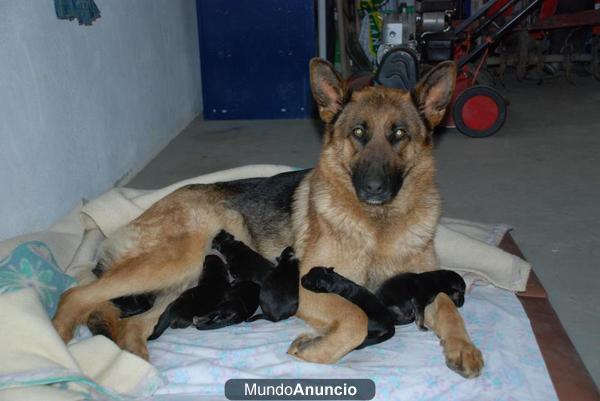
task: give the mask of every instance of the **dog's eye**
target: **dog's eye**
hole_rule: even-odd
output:
[[[406,137],[407,134],[405,129],[401,128],[396,128],[393,133],[393,139],[397,141],[402,139]]]
[[[363,127],[355,127],[352,132],[352,133],[356,138],[360,139],[364,138],[364,137],[366,133]]]

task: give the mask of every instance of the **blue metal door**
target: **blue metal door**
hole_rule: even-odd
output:
[[[316,23],[314,5],[312,0],[239,0],[235,1],[221,0],[197,0],[204,112],[205,119],[258,119],[303,118],[312,116],[312,99],[310,93],[308,63],[316,54]]]

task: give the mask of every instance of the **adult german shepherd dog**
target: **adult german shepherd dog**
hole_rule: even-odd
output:
[[[203,185],[188,185],[166,196],[102,244],[100,264],[107,270],[97,281],[71,289],[63,295],[53,323],[62,338],[68,342],[76,324],[100,325],[121,347],[148,359],[146,340],[166,306],[184,290],[197,281],[212,240],[221,229],[225,229],[269,259],[274,260],[286,246],[293,245],[301,261],[300,274],[305,274],[314,266],[334,266],[337,272],[373,291],[387,278],[402,272],[422,272],[436,269],[433,240],[440,213],[440,199],[434,180],[432,130],[441,121],[453,92],[457,67],[451,62],[441,63],[424,76],[412,92],[382,87],[369,87],[353,92],[348,89],[329,63],[318,58],[310,62],[311,87],[325,130],[320,160],[314,169],[281,174],[273,177]],[[367,317],[361,309],[338,295],[309,292],[300,286],[298,316],[315,329],[316,334],[302,334],[289,346],[288,353],[306,361],[331,364],[336,362],[363,342],[367,334]],[[454,304],[446,294],[439,294],[426,310],[424,323],[439,336],[448,366],[467,378],[477,376],[484,365],[482,355],[472,343]],[[157,295],[153,308],[143,314],[123,319],[109,300],[118,297],[149,292]]]

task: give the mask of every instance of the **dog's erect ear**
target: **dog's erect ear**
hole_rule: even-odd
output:
[[[447,61],[439,64],[425,75],[416,86],[413,94],[420,111],[429,124],[431,128],[437,126],[441,121],[444,116],[446,109],[452,98],[454,90],[457,70],[455,63],[451,61]]]
[[[336,114],[341,110],[344,94],[343,83],[340,77],[329,62],[319,58],[313,58],[310,62],[310,76],[312,93],[318,107],[320,118],[327,123],[331,122]]]

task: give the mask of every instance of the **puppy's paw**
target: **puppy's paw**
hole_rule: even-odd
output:
[[[314,292],[330,292],[331,285],[335,282],[337,273],[335,273],[331,267],[329,268],[318,266],[312,268],[307,274],[302,277],[301,282],[303,287]]]
[[[287,260],[297,259],[296,254],[294,248],[290,246],[291,247],[286,247],[282,252],[279,258],[277,258],[278,262],[284,261]]]
[[[415,322],[417,327],[420,331],[428,331],[428,329],[425,325],[424,320],[424,315],[422,314],[417,313],[415,318]]]
[[[192,319],[192,325],[197,328],[204,326],[210,323],[212,319],[210,315],[206,315],[204,316],[194,316]]]
[[[462,376],[466,378],[473,378],[479,376],[484,365],[484,361],[481,351],[470,342],[460,339],[450,339],[442,343],[446,359],[446,363],[449,368]]]

